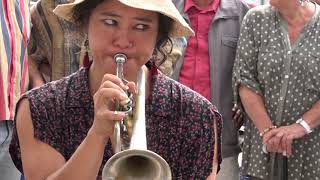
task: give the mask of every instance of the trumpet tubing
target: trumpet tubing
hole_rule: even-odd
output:
[[[102,180],[109,180],[113,179],[120,180],[172,180],[171,171],[167,162],[159,155],[151,151],[147,150],[145,116],[145,85],[146,79],[144,71],[141,69],[138,74],[136,85],[137,89],[137,93],[134,97],[128,93],[130,100],[125,104],[117,102],[116,105],[116,110],[127,112],[127,116],[122,120],[115,123],[114,132],[114,148],[115,154],[108,160],[103,169],[102,176]],[[127,59],[126,55],[119,53],[114,56],[117,66],[116,74],[122,81],[127,82],[124,78],[123,73],[123,66]]]

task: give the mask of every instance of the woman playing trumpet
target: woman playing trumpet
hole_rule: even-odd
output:
[[[193,32],[180,15],[170,0],[76,0],[71,3],[59,6],[54,10],[57,15],[81,25],[87,32],[90,51],[93,60],[91,64],[68,77],[48,84],[25,94],[18,104],[16,120],[16,132],[11,144],[10,151],[15,164],[27,179],[37,180],[41,179],[101,179],[101,170],[106,161],[113,155],[112,144],[112,138],[115,122],[124,118],[126,114],[115,109],[115,102],[120,102],[128,99],[126,91],[135,93],[135,82],[138,72],[142,68],[146,78],[146,102],[145,106],[146,116],[147,141],[148,149],[162,156],[168,163],[172,172],[172,178],[187,179],[205,179],[211,174],[216,174],[216,169],[212,166],[218,164],[217,159],[219,150],[214,150],[214,146],[219,147],[221,122],[220,116],[215,107],[201,96],[167,77],[158,71],[153,62],[158,53],[163,54],[164,60],[166,52],[162,48],[166,43],[170,43],[169,37],[186,36],[192,35]],[[118,52],[127,55],[127,61],[123,66],[123,75],[129,82],[125,83],[115,75],[117,66],[113,58]]]

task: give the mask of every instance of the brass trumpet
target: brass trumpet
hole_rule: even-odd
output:
[[[125,111],[127,115],[124,119],[115,123],[114,132],[114,142],[113,146],[115,154],[108,160],[103,169],[102,174],[102,180],[114,180],[112,179],[120,180],[172,180],[171,171],[167,162],[159,155],[154,152],[147,150],[145,116],[145,74],[141,67],[141,69],[138,74],[136,85],[137,87],[137,93],[134,97],[128,93],[130,101],[124,102],[116,102],[116,111]],[[127,83],[123,75],[123,66],[127,59],[126,54],[118,53],[113,57],[117,64],[117,68],[116,75],[126,83]]]

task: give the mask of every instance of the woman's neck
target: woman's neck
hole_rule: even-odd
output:
[[[281,15],[287,22],[289,26],[296,26],[303,25],[310,20],[313,15],[315,11],[315,7],[313,3],[309,2],[304,2],[307,3],[303,6],[299,5],[295,6],[294,5],[287,8],[281,9],[279,7],[279,11]]]

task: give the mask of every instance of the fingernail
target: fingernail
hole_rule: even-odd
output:
[[[130,99],[128,97],[127,99],[120,101],[120,103],[121,105],[125,105],[129,103]]]
[[[120,94],[122,98],[128,98],[127,94],[123,93]]]
[[[113,111],[113,115],[117,115],[118,113],[118,111]]]
[[[122,119],[123,118],[127,115],[123,112],[121,111],[116,111],[116,114],[114,111],[113,115],[118,117]],[[118,120],[120,120],[119,118]]]

